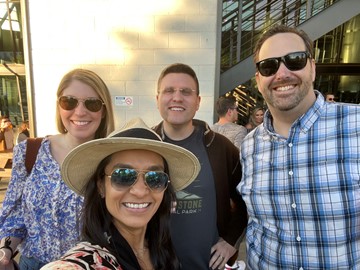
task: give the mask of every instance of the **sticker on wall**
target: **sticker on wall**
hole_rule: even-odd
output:
[[[133,106],[133,97],[129,96],[115,96],[115,106]]]

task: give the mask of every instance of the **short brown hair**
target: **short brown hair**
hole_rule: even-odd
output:
[[[236,108],[236,98],[233,96],[222,96],[218,98],[218,99],[215,106],[218,116],[221,117],[225,116],[228,110],[228,109],[232,109]]]
[[[314,53],[313,42],[305,32],[296,28],[287,26],[285,25],[275,25],[266,31],[260,38],[257,43],[255,47],[253,58],[254,59],[254,63],[257,63],[259,59],[259,52],[262,46],[267,39],[277,34],[282,33],[292,33],[297,35],[301,37],[304,42],[306,49],[310,54],[313,59],[314,57]]]
[[[194,80],[196,84],[196,92],[198,96],[199,94],[199,84],[197,76],[194,70],[188,65],[181,63],[175,63],[166,67],[161,73],[158,79],[157,88],[158,93],[160,90],[160,85],[162,80],[167,74],[174,73],[183,73],[188,75],[192,77]]]

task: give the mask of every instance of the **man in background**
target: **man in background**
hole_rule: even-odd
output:
[[[240,149],[240,146],[244,138],[247,134],[247,129],[243,126],[236,124],[238,119],[237,102],[234,96],[222,96],[218,98],[215,106],[219,119],[217,123],[216,123],[210,128],[214,131],[223,135],[229,139],[234,145]]]
[[[329,102],[335,102],[335,98],[334,94],[328,93],[326,93],[325,98],[326,101]]]
[[[335,98],[334,94],[330,93],[326,93],[325,96],[325,100],[328,102],[335,102]]]

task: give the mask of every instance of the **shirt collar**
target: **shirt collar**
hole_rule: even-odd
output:
[[[320,116],[323,109],[325,105],[325,101],[323,96],[318,90],[314,90],[316,96],[316,100],[314,104],[310,107],[308,111],[297,119],[292,125],[291,130],[295,128],[300,129],[302,132],[307,133],[309,129],[310,129]],[[273,135],[277,135],[274,130],[274,128],[272,124],[272,116],[269,110],[267,110],[264,115],[263,125],[264,125],[265,130]]]

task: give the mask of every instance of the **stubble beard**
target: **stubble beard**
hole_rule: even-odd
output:
[[[298,85],[299,89],[296,94],[285,99],[283,98],[277,98],[273,95],[273,91],[268,89],[267,90],[265,96],[264,94],[264,98],[268,104],[270,106],[280,111],[285,112],[289,111],[297,107],[305,98],[308,94],[311,89],[312,91],[312,81],[311,83],[302,81],[302,83]]]

